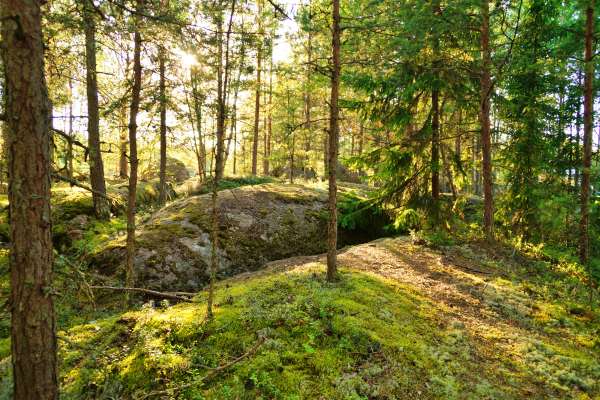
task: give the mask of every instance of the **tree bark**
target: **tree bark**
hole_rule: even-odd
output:
[[[192,95],[193,105],[196,122],[197,140],[194,136],[194,148],[197,157],[198,173],[202,181],[206,181],[206,150],[204,138],[202,131],[202,123],[203,119],[202,114],[202,108],[203,104],[202,96],[197,86],[195,72],[192,68],[190,72],[190,82],[192,89]]]
[[[128,143],[127,114],[127,107],[124,101],[122,108],[121,106],[120,115],[121,126],[119,129],[119,149],[120,153],[119,164],[119,177],[123,179],[128,178],[128,161],[127,157]],[[124,74],[126,80],[129,73],[130,60],[129,55],[129,51],[127,48],[126,53],[126,58],[125,69]]]
[[[252,159],[252,175],[257,175],[257,174],[259,135],[260,107],[261,81],[262,59],[262,35],[259,35],[259,41],[257,49],[257,63],[256,78],[255,101],[254,126],[253,136]],[[259,32],[262,32],[262,0],[258,0],[258,15],[257,15],[259,27]]]
[[[237,105],[241,80],[242,71],[244,67],[245,53],[245,42],[242,41],[240,52],[240,56],[239,67],[237,72],[237,76],[235,82],[233,103],[232,110],[232,114],[230,120],[230,132],[227,141],[225,156],[225,162],[226,164],[229,155],[232,139],[234,143],[233,160],[233,175],[237,174],[236,173],[236,166],[237,134],[237,121],[238,109]]]
[[[440,159],[439,153],[440,139],[439,131],[440,127],[439,116],[440,112],[439,101],[439,86],[438,81],[434,82],[431,96],[432,102],[432,127],[431,150],[431,191],[433,200],[437,203],[439,196],[439,181]],[[439,38],[436,32],[434,33],[433,44],[433,62],[434,74],[439,74]],[[440,7],[439,0],[433,0],[433,10],[435,15],[439,17],[440,11]]]
[[[491,74],[490,70],[491,66],[490,38],[489,25],[489,0],[481,0],[481,15],[482,21],[480,37],[481,41],[482,66],[480,78],[480,104],[479,117],[481,128],[482,158],[482,170],[483,180],[484,202],[483,229],[487,240],[493,240],[493,187],[491,145],[490,112],[491,80]]]
[[[73,96],[72,79],[70,79],[68,84],[69,88],[69,95],[68,118],[68,123],[67,134],[71,139],[73,136]],[[73,178],[73,144],[72,140],[67,141],[67,146],[65,158],[65,165],[68,178]]]
[[[167,154],[167,131],[166,120],[167,102],[165,70],[165,54],[166,50],[163,46],[159,46],[159,52],[158,56],[159,62],[159,79],[160,113],[160,158],[159,181],[159,204],[165,204],[167,197],[166,189],[167,187],[166,176]]]
[[[135,282],[134,271],[135,245],[135,228],[136,202],[138,163],[137,150],[137,117],[139,110],[142,75],[141,54],[141,35],[139,27],[140,21],[140,17],[136,15],[135,20],[134,45],[133,74],[133,82],[130,107],[129,132],[129,142],[130,152],[129,156],[130,168],[128,191],[127,218],[127,237],[126,246],[127,250],[126,263],[126,286],[133,287]],[[143,0],[137,0],[136,5],[137,12],[141,14],[143,7]]]
[[[9,153],[9,204],[11,247],[10,255],[11,307],[11,344],[14,388],[13,397],[18,400],[58,400],[57,363],[55,325],[52,284],[52,272],[53,250],[51,236],[50,190],[50,107],[44,75],[44,59],[42,38],[40,1],[2,0],[0,4],[2,27],[2,57],[6,80],[6,128]]]
[[[577,104],[576,119],[576,135],[575,158],[575,187],[579,186],[581,179],[580,175],[581,157],[581,111],[581,98],[578,98]],[[578,85],[581,86],[583,85],[582,78],[580,68],[577,73]]]
[[[212,206],[211,215],[211,252],[210,275],[209,290],[207,302],[207,319],[213,319],[213,313],[214,289],[218,267],[218,258],[219,216],[217,206],[218,194],[217,192],[220,179],[223,177],[224,163],[225,137],[226,101],[226,96],[228,87],[229,73],[229,45],[235,11],[236,0],[232,2],[225,42],[223,44],[223,24],[221,19],[220,21],[217,34],[218,52],[218,68],[217,73],[218,83],[217,87],[218,107],[215,154],[215,165],[211,199]],[[223,50],[225,45],[225,57]]]
[[[90,182],[93,189],[97,192],[105,194],[106,192],[103,162],[100,149],[99,114],[98,88],[97,77],[96,48],[96,26],[94,18],[94,11],[89,1],[85,1],[84,6],[83,13],[85,40],[86,70],[87,106],[88,114],[88,138],[90,177]],[[96,217],[100,219],[106,219],[110,218],[110,206],[103,197],[93,193],[93,204]]]
[[[333,9],[332,12],[333,25],[332,34],[332,63],[331,86],[330,111],[330,119],[328,161],[329,193],[328,205],[329,209],[328,234],[327,273],[327,277],[328,281],[334,281],[337,277],[337,178],[336,174],[337,170],[339,133],[339,110],[338,106],[339,94],[339,82],[341,66],[340,61],[340,38],[341,34],[340,23],[340,0],[332,0]]]
[[[584,147],[581,189],[581,216],[580,225],[579,256],[582,264],[586,264],[589,259],[589,239],[588,235],[589,215],[590,181],[592,150],[593,122],[593,90],[594,68],[593,62],[594,18],[594,0],[590,0],[586,10],[585,54],[584,98],[584,138],[583,136]]]

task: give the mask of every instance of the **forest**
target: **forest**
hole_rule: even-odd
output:
[[[593,0],[0,0],[0,400],[280,399],[285,400],[516,399],[600,399],[600,124],[598,50],[600,4]]]

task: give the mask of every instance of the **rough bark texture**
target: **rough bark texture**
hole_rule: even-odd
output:
[[[594,0],[590,0],[586,12],[585,54],[584,98],[584,134],[583,141],[584,147],[581,189],[581,210],[579,251],[580,261],[584,264],[588,262],[589,256],[589,240],[588,236],[589,214],[590,180],[592,149],[593,121],[593,82],[594,76],[593,53],[594,27]]]
[[[119,150],[120,154],[119,161],[119,177],[123,179],[128,178],[128,160],[127,156],[128,146],[127,113],[127,107],[125,101],[120,110],[120,120],[121,126],[119,130]],[[129,75],[130,60],[129,55],[129,51],[126,51],[126,58],[124,76],[127,78]]]
[[[90,177],[91,187],[98,193],[106,194],[103,163],[100,148],[99,115],[98,87],[97,78],[96,47],[94,11],[89,1],[85,1],[83,14],[85,37],[86,71],[87,104],[88,116],[88,138]],[[108,219],[110,216],[110,206],[104,197],[94,193],[93,198],[94,209],[97,217],[101,219]]]
[[[254,126],[253,135],[252,160],[252,175],[256,175],[257,173],[258,156],[259,134],[260,108],[261,81],[262,59],[262,36],[259,35],[259,41],[257,49],[257,61],[256,78],[255,101]],[[259,31],[261,31],[262,25],[262,2],[258,0],[258,15]]]
[[[137,115],[139,110],[142,74],[141,57],[141,35],[139,29],[139,20],[137,20],[134,36],[133,83],[130,108],[129,135],[129,142],[130,152],[129,156],[130,170],[128,191],[127,218],[127,236],[126,277],[126,286],[133,287],[135,282],[134,275],[135,241],[135,224],[136,202],[138,162],[137,153]],[[143,0],[137,0],[137,10],[141,11],[143,7]]]
[[[72,79],[69,79],[69,96],[68,119],[69,117],[68,125],[68,129],[67,133],[69,137],[73,138],[73,100]],[[67,144],[66,155],[66,163],[67,175],[69,178],[73,178],[73,143],[71,139]]]
[[[440,138],[439,130],[440,126],[439,87],[438,83],[434,82],[431,98],[432,102],[432,123],[431,152],[431,188],[432,198],[436,201],[439,197],[440,188],[439,183],[440,158],[439,154]],[[439,73],[439,38],[436,32],[434,33],[433,44],[433,62],[434,74]],[[436,16],[440,14],[440,7],[439,0],[433,0],[433,11]]]
[[[211,201],[211,262],[209,286],[209,293],[207,301],[207,318],[211,319],[213,315],[214,286],[215,284],[217,271],[219,267],[218,253],[219,245],[219,213],[217,207],[218,189],[219,181],[223,178],[224,172],[225,132],[226,107],[229,77],[229,45],[235,11],[236,1],[234,0],[232,2],[228,25],[224,45],[223,40],[223,24],[221,23],[218,30],[217,37],[219,50],[218,59],[218,85],[217,89],[218,101],[218,109],[216,139],[215,170],[212,188]],[[225,52],[222,50],[225,46]]]
[[[491,143],[490,112],[491,80],[490,68],[491,66],[490,41],[489,22],[489,0],[482,0],[481,5],[481,15],[482,21],[480,37],[481,43],[482,65],[480,80],[480,104],[479,117],[481,128],[482,158],[482,168],[484,199],[484,206],[483,225],[485,236],[489,240],[493,239],[493,193]]]
[[[196,72],[193,68],[190,74],[190,81],[192,89],[192,97],[194,113],[195,114],[197,137],[193,137],[194,145],[194,149],[197,158],[198,174],[202,181],[206,181],[206,149],[204,141],[204,136],[202,132],[202,125],[203,121],[202,114],[202,101],[203,97],[198,87],[197,82]],[[190,116],[192,112],[190,106]],[[194,123],[192,117],[192,124]]]
[[[0,10],[2,21],[2,56],[6,77],[6,98],[7,132],[9,160],[9,191],[11,239],[10,265],[11,285],[11,341],[14,389],[14,400],[42,400],[58,398],[55,316],[52,297],[52,253],[50,199],[50,108],[44,76],[40,0],[2,0]]]
[[[159,203],[164,204],[167,199],[166,177],[167,161],[167,135],[166,116],[167,106],[166,89],[165,66],[165,49],[161,45],[159,48],[159,85],[160,107],[160,156],[159,179],[159,185],[160,189],[159,196]]]
[[[329,208],[328,235],[327,272],[327,279],[331,281],[336,279],[337,273],[337,210],[336,197],[337,199],[337,183],[336,179],[338,155],[339,129],[339,115],[338,100],[339,96],[340,60],[340,38],[341,34],[340,23],[340,4],[339,0],[333,0],[332,58],[331,90],[330,109],[330,124],[329,135],[328,158],[329,196],[328,204]]]

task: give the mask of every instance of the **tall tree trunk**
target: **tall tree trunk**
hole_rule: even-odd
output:
[[[308,175],[308,170],[310,162],[310,153],[313,137],[313,127],[311,122],[312,102],[311,88],[312,54],[313,50],[312,17],[312,11],[310,1],[308,5],[309,11],[309,23],[312,24],[308,27],[307,50],[307,61],[305,89],[305,127],[307,132],[305,144],[306,162],[304,168],[305,179]],[[270,87],[270,92],[273,90]]]
[[[584,100],[584,147],[581,190],[581,209],[580,232],[579,254],[581,263],[586,264],[589,258],[589,240],[588,236],[589,214],[590,180],[592,149],[593,123],[593,87],[594,71],[593,56],[594,24],[594,0],[589,0],[586,13],[585,54]]]
[[[328,166],[329,188],[329,198],[328,202],[329,208],[328,235],[327,272],[327,277],[328,281],[336,280],[337,274],[337,178],[336,174],[337,170],[339,134],[339,110],[338,106],[339,92],[339,82],[341,66],[340,61],[340,38],[341,34],[340,23],[340,0],[332,0],[333,9],[332,14],[333,23],[332,36],[332,65],[331,84],[330,117]]]
[[[57,364],[55,326],[52,284],[52,268],[53,250],[51,236],[50,189],[50,107],[44,75],[44,59],[42,38],[40,1],[2,0],[0,4],[0,16],[2,23],[2,57],[5,74],[6,106],[6,129],[9,153],[9,205],[11,248],[10,255],[11,307],[11,342],[14,390],[13,397],[18,400],[58,400]]]
[[[232,1],[227,31],[225,35],[225,41],[223,38],[222,23],[219,29],[218,38],[219,54],[218,77],[218,100],[217,121],[216,140],[215,169],[215,176],[216,180],[222,179],[224,174],[225,148],[225,137],[227,113],[227,95],[229,87],[229,80],[230,72],[229,57],[230,53],[229,49],[234,15],[235,14],[236,0]]]
[[[263,175],[267,177],[269,173],[270,139],[268,129],[268,120],[271,114],[270,107],[271,109],[270,101],[271,95],[269,91],[269,102],[267,102],[266,95],[263,99],[263,107],[266,108],[263,118]],[[271,83],[272,75],[272,60],[273,48],[270,44],[269,57],[271,61],[271,67],[269,71],[269,80]]]
[[[578,187],[580,183],[580,177],[581,155],[581,100],[579,97],[577,102],[576,121],[576,130],[575,163],[575,186]],[[578,84],[579,86],[583,86],[581,70],[578,70],[577,74]]]
[[[67,134],[72,140],[73,136],[73,88],[72,79],[69,79],[69,104],[68,115],[69,117]],[[70,139],[67,144],[66,158],[67,176],[68,178],[73,179],[73,171],[74,173],[73,164],[73,143]]]
[[[481,128],[482,158],[483,192],[484,190],[484,205],[483,226],[485,235],[488,240],[493,240],[493,187],[491,145],[490,112],[491,80],[491,75],[490,71],[491,63],[490,43],[489,20],[489,0],[481,0],[481,16],[482,20],[481,31],[481,43],[482,65],[480,80],[480,104],[479,117]]]
[[[84,5],[83,15],[85,36],[86,72],[87,103],[88,115],[88,140],[90,175],[90,180],[91,186],[94,191],[93,195],[93,203],[96,217],[100,219],[108,219],[110,216],[110,206],[106,197],[106,189],[104,177],[104,171],[100,145],[99,118],[98,86],[97,81],[96,47],[94,11],[90,2],[86,1]]]
[[[207,303],[207,319],[213,319],[213,313],[214,289],[218,267],[218,247],[219,227],[217,203],[218,197],[217,191],[220,179],[223,177],[224,163],[225,137],[226,99],[228,87],[229,73],[229,45],[235,11],[236,1],[232,2],[225,42],[223,44],[223,24],[221,19],[217,32],[218,54],[218,69],[217,73],[218,83],[217,85],[218,107],[215,154],[215,167],[211,200],[212,205],[211,216],[211,255],[210,274],[209,291]],[[223,49],[225,45],[225,56]]]
[[[126,106],[122,106],[120,112],[120,116],[121,126],[119,129],[119,177],[124,179],[128,178],[128,161],[127,157],[128,145],[127,113]]]
[[[253,136],[252,159],[252,175],[256,175],[257,173],[258,154],[259,134],[260,110],[261,79],[262,61],[262,44],[263,36],[259,35],[259,41],[257,49],[257,62],[256,77],[255,100],[254,127]],[[262,0],[258,0],[258,13],[257,15],[259,27],[259,32],[262,33]]]
[[[273,79],[273,49],[271,46],[270,57],[269,80],[268,114],[267,117],[266,135],[267,139],[266,144],[267,145],[266,150],[267,157],[266,164],[266,171],[265,175],[269,175],[269,158],[271,154],[272,125],[272,109]]]
[[[164,204],[167,199],[167,186],[166,177],[167,155],[167,129],[166,122],[167,100],[166,88],[165,67],[165,53],[166,51],[163,46],[159,46],[159,52],[158,56],[159,62],[159,79],[160,113],[160,158],[159,181],[159,204]]]
[[[195,74],[195,70],[190,71],[190,81],[192,89],[192,95],[193,105],[196,121],[197,141],[194,136],[195,151],[196,151],[198,166],[198,173],[203,182],[206,180],[206,147],[202,127],[202,123],[203,119],[202,114],[203,98],[198,88]]]
[[[432,109],[433,113],[432,118],[432,128],[431,151],[431,188],[432,198],[436,201],[439,197],[439,191],[440,193],[439,184],[439,140],[440,142],[439,129],[440,125],[439,120],[439,91],[435,88],[432,93]]]
[[[239,91],[241,80],[242,71],[244,67],[245,53],[245,42],[242,42],[240,50],[240,64],[237,72],[237,76],[235,80],[234,93],[232,112],[230,120],[230,132],[227,141],[226,149],[225,154],[225,162],[226,164],[229,154],[232,140],[234,141],[233,174],[236,175],[236,165],[235,154],[236,150],[237,130],[237,120],[238,110],[237,103],[239,95]]]
[[[128,178],[128,160],[127,156],[128,146],[128,137],[127,114],[127,106],[124,101],[123,104],[120,108],[120,118],[119,139],[119,177],[123,179]],[[129,54],[129,48],[126,51],[125,71],[124,72],[125,79],[127,79],[129,72],[130,61]]]
[[[135,24],[134,41],[133,78],[133,82],[130,107],[129,132],[129,144],[130,152],[129,156],[130,168],[128,191],[127,218],[127,239],[126,244],[127,250],[126,263],[127,267],[126,272],[126,286],[133,287],[135,282],[134,271],[135,245],[135,231],[136,227],[135,223],[138,164],[137,149],[137,117],[139,110],[142,79],[141,50],[141,34],[139,28],[140,17],[136,16]],[[143,0],[137,0],[136,5],[137,12],[141,13],[143,9]]]
[[[440,191],[439,186],[440,155],[439,157],[440,137],[439,131],[440,127],[439,117],[440,119],[439,94],[439,85],[437,81],[440,78],[436,78],[436,82],[434,82],[431,96],[432,104],[432,127],[431,150],[431,191],[434,202],[438,201]],[[435,74],[439,73],[439,48],[440,44],[438,35],[434,32],[433,45],[433,65]],[[440,7],[439,0],[433,0],[433,11],[436,16],[439,16],[440,12]]]
[[[441,154],[447,181],[448,181],[448,185],[452,193],[453,200],[457,200],[457,190],[454,182],[452,170],[445,147],[446,146],[442,145],[440,151],[441,149]]]

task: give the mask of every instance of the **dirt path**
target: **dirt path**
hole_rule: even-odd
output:
[[[574,331],[568,330],[549,336],[536,319],[537,306],[535,299],[512,282],[507,271],[518,266],[520,261],[511,258],[510,254],[502,254],[502,249],[491,249],[477,245],[453,246],[438,251],[414,243],[407,237],[382,239],[340,250],[338,260],[340,267],[375,274],[398,282],[419,293],[440,311],[436,318],[441,331],[460,329],[469,337],[472,344],[472,357],[488,376],[496,376],[507,388],[511,386],[522,396],[529,398],[543,398],[557,396],[547,381],[547,377],[539,376],[532,370],[527,357],[535,343],[562,349],[566,355],[578,346]],[[297,271],[324,267],[325,255],[292,258],[269,263],[263,273]],[[552,354],[544,360],[552,371],[564,368],[564,364],[558,363]],[[513,382],[504,382],[507,375],[512,376]]]

